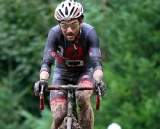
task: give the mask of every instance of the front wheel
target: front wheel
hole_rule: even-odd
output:
[[[67,129],[72,129],[72,117],[68,117],[67,120]]]

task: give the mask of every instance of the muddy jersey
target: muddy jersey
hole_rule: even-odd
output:
[[[73,71],[84,71],[92,67],[94,71],[98,69],[102,70],[101,57],[101,55],[99,47],[99,42],[97,34],[95,30],[91,25],[84,23],[83,24],[81,29],[81,33],[77,42],[71,42],[66,39],[63,35],[62,33],[59,25],[56,26],[51,29],[48,35],[47,41],[44,52],[43,60],[41,68],[41,71],[48,71],[50,74],[51,70],[51,67],[53,63],[55,67],[68,72]]]

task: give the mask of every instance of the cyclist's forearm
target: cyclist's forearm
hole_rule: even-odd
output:
[[[90,60],[92,64],[92,66],[94,71],[99,70],[103,70],[101,60],[101,53],[99,47],[98,49],[98,45],[97,47],[91,47],[89,51],[90,56]]]
[[[96,70],[93,74],[93,78],[98,81],[101,80],[102,80],[103,76],[103,71],[101,70]]]
[[[51,69],[47,64],[42,64],[40,72],[40,79],[48,79],[50,77]]]
[[[48,79],[50,75],[49,74],[47,71],[42,71],[40,74],[40,79]]]

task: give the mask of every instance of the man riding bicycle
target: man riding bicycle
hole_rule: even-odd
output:
[[[41,66],[40,75],[40,80],[36,82],[34,87],[35,95],[38,96],[39,94],[39,85],[43,84],[48,87],[48,79],[51,73],[51,67],[54,61],[54,70],[52,84],[55,85],[63,85],[70,84],[77,85],[75,84],[82,85],[92,85],[96,81],[100,81],[100,88],[102,97],[106,91],[106,87],[102,80],[103,76],[103,73],[101,59],[101,55],[99,47],[99,40],[97,34],[95,30],[92,26],[88,24],[83,22],[84,17],[83,12],[83,8],[81,4],[72,0],[66,0],[58,5],[55,11],[54,16],[58,23],[59,24],[52,28],[49,32],[46,44],[44,51],[43,61]],[[90,101],[90,98],[94,91],[85,91],[80,91],[76,92],[76,97],[78,104],[79,108],[79,112],[78,121],[82,128],[83,129],[93,129],[94,123],[94,116]],[[50,92],[50,105],[52,113],[54,118],[53,123],[51,129],[58,129],[67,113],[67,96],[65,92],[61,90],[55,90]]]

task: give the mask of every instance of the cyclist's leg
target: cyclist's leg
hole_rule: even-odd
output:
[[[64,118],[67,114],[67,100],[65,98],[59,97],[63,95],[61,94],[64,94],[64,91],[60,91],[58,90],[56,91],[51,91],[51,97],[50,104],[53,117],[54,118],[53,121],[51,128],[52,129],[57,129],[62,123]],[[57,98],[55,97],[58,96]],[[62,95],[59,95],[60,94]]]
[[[80,109],[78,117],[78,121],[80,125],[82,128],[83,129],[93,129],[94,123],[94,115],[92,107],[90,102],[90,98],[93,93],[94,92],[90,90],[86,90],[84,91],[78,91],[76,94],[76,98],[78,102],[78,105]],[[81,77],[79,81],[79,84],[82,85],[92,85],[92,78],[93,80],[92,74],[93,76],[92,71],[88,71],[84,73]]]
[[[64,118],[67,114],[67,99],[66,99],[67,97],[65,92],[61,90],[53,90],[55,91],[51,91],[50,94],[50,105],[53,117],[53,122],[51,128],[52,129],[58,129],[58,128],[61,124],[62,123]],[[61,75],[55,71],[54,70],[53,80],[52,84],[56,84],[58,85],[65,84],[65,83],[61,77]]]

